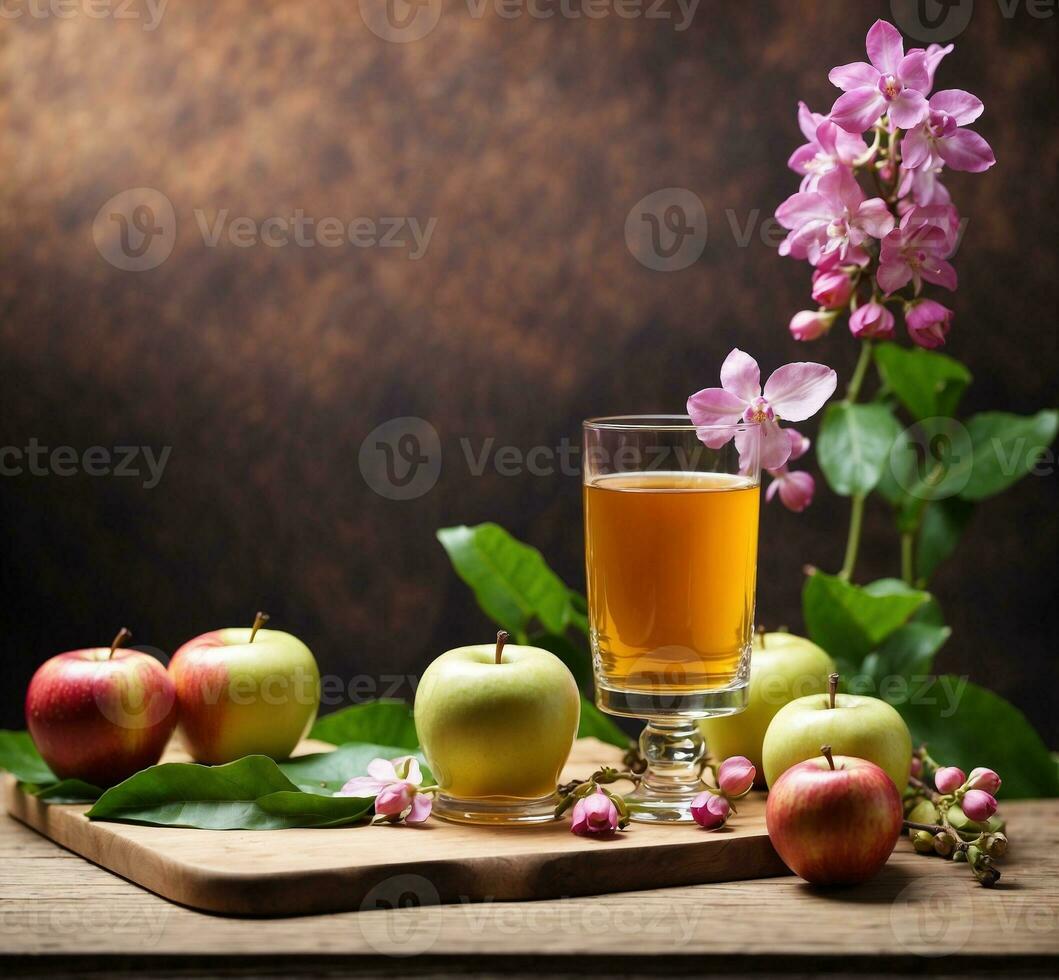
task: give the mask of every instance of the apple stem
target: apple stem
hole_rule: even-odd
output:
[[[821,752],[827,760],[832,771],[836,768],[834,763],[831,746],[829,745],[823,745],[819,748]]]
[[[111,659],[118,648],[126,644],[132,638],[132,634],[129,629],[122,627],[114,638],[112,643],[110,649],[107,659]]]
[[[509,634],[505,631],[501,630],[497,632],[495,656],[495,664],[499,665],[502,661],[502,655],[504,646],[509,638]]]
[[[833,710],[836,706],[836,697],[840,676],[838,673],[830,673],[828,680],[829,708]]]
[[[268,614],[260,611],[256,613],[248,643],[253,643],[258,630],[268,622],[270,618]]]

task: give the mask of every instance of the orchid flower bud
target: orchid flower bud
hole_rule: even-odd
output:
[[[930,349],[942,346],[950,329],[954,311],[933,300],[927,299],[919,299],[908,305],[905,316],[906,325],[910,338],[919,346]]]
[[[848,303],[853,291],[852,281],[848,275],[839,269],[831,270],[817,269],[813,275],[813,286],[811,294],[813,300],[826,309],[842,309]]]
[[[966,779],[965,773],[957,767],[944,767],[937,770],[934,777],[935,785],[938,791],[944,794],[950,794],[963,785]]]
[[[572,814],[571,831],[577,835],[586,836],[609,834],[617,829],[619,822],[619,812],[613,801],[601,790],[597,788],[596,792],[576,802]]]
[[[836,317],[835,312],[805,310],[796,313],[790,322],[789,327],[790,332],[794,339],[801,341],[809,341],[817,339],[829,331]]]
[[[986,821],[996,812],[998,804],[995,798],[990,794],[982,790],[972,789],[965,793],[960,805],[968,819],[980,823]]]
[[[740,797],[751,789],[756,775],[756,768],[747,758],[740,756],[734,756],[727,759],[720,765],[717,775],[718,786],[728,797]]]
[[[850,316],[849,329],[853,336],[860,338],[869,338],[884,339],[893,336],[895,320],[893,314],[883,304],[872,301],[859,306]]]
[[[1001,779],[995,771],[982,767],[978,767],[972,770],[967,780],[967,785],[969,789],[981,790],[992,795],[996,794],[1001,785]]]
[[[691,805],[691,812],[694,819],[699,825],[708,830],[718,829],[725,824],[731,812],[731,808],[727,799],[709,792],[704,792],[696,796]]]

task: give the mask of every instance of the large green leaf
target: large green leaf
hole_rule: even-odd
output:
[[[938,566],[954,552],[973,513],[974,505],[958,497],[952,497],[932,502],[923,513],[916,544],[915,559],[915,572],[918,580],[926,582],[932,577]]]
[[[1054,441],[1059,423],[1059,413],[1054,410],[1044,410],[1032,416],[1022,416],[1001,412],[987,412],[976,415],[968,420],[967,427],[973,449],[973,466],[968,480],[960,494],[965,500],[978,501],[1001,492],[1032,471],[1041,455]]]
[[[425,766],[425,761],[421,754],[403,747],[361,743],[352,743],[339,746],[332,751],[309,754],[292,758],[279,763],[280,770],[303,791],[323,795],[329,795],[340,789],[351,777],[365,775],[369,763],[378,757],[389,760],[413,754],[420,762],[426,783],[432,782],[432,778]]]
[[[964,365],[946,355],[917,348],[907,349],[893,343],[883,343],[875,349],[875,361],[885,384],[897,397],[916,420],[954,414],[964,391],[972,379],[970,373]]]
[[[22,788],[30,792],[40,799],[52,804],[72,804],[93,802],[101,796],[104,790],[98,787],[78,779],[67,779],[41,786],[22,783]]]
[[[41,786],[57,782],[58,777],[51,771],[40,755],[27,731],[0,730],[0,768],[9,772],[20,781]]]
[[[344,825],[362,820],[372,809],[373,798],[330,797],[302,792],[281,770],[276,762],[264,756],[249,756],[225,765],[212,767],[189,763],[169,763],[144,770],[105,792],[86,815],[91,819],[158,825],[220,830],[234,829],[263,830]]]
[[[891,448],[900,431],[900,426],[890,410],[882,404],[854,404],[839,402],[829,406],[825,414],[817,442],[817,455],[819,463],[832,489],[843,496],[867,494],[876,486],[889,459]]]
[[[929,675],[936,653],[952,634],[949,627],[922,623],[911,622],[899,627],[884,640],[877,651],[870,653],[864,660],[860,670],[870,685],[870,690],[866,685],[866,693],[872,693],[890,700],[899,700],[908,689],[906,682]]]
[[[1018,709],[994,693],[952,675],[943,675],[928,688],[913,692],[908,703],[895,705],[908,724],[915,741],[926,743],[933,758],[943,765],[954,765],[968,771],[977,766],[992,767],[1002,778],[1001,798],[1059,797],[1059,774],[1052,756],[1034,729]]]
[[[517,540],[496,523],[484,523],[473,527],[461,526],[440,529],[436,532],[458,575],[473,591],[480,607],[494,622],[517,636],[524,637],[535,617],[549,633],[559,635],[578,618],[572,605],[570,590],[550,568],[538,550]]]
[[[580,723],[577,738],[593,737],[623,749],[628,748],[633,739],[622,731],[609,717],[605,715],[596,707],[594,703],[582,696],[581,703]]]
[[[579,687],[583,690],[591,690],[593,683],[593,675],[590,655],[586,647],[571,642],[567,637],[550,634],[534,634],[530,639],[532,645],[545,649],[556,655],[572,673]]]
[[[858,664],[930,599],[929,593],[910,589],[890,579],[862,588],[821,572],[816,572],[808,578],[803,589],[803,615],[810,638],[837,659]]]
[[[381,699],[344,708],[316,720],[308,737],[337,745],[358,742],[401,747],[408,750],[417,748],[419,744],[411,707],[404,701],[392,699]]]

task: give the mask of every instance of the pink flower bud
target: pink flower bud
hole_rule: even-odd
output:
[[[790,322],[789,329],[795,340],[808,341],[817,339],[829,330],[835,318],[835,313],[824,311],[813,311],[808,310],[797,312]]]
[[[720,828],[726,823],[731,811],[730,803],[724,798],[709,792],[704,792],[696,796],[691,805],[692,816],[699,825],[708,830],[714,830]]]
[[[982,767],[976,767],[969,775],[967,782],[970,789],[980,790],[995,796],[1001,785],[1001,779],[995,771]]]
[[[741,796],[751,788],[756,775],[756,768],[749,760],[741,756],[735,756],[727,759],[719,766],[717,777],[718,785],[725,794],[731,797]]]
[[[996,800],[990,793],[973,788],[965,793],[961,802],[961,807],[965,815],[971,820],[977,822],[987,821],[996,811],[998,805]]]
[[[910,774],[914,777],[918,778],[922,776],[923,770],[923,763],[921,758],[917,756],[913,756],[911,762],[911,767]]]
[[[910,338],[918,345],[928,349],[942,346],[950,329],[953,312],[938,302],[928,299],[921,299],[912,303],[906,308],[905,319]]]
[[[938,791],[944,794],[948,794],[953,792],[961,786],[962,786],[966,779],[964,772],[956,767],[944,767],[937,770],[934,777],[935,785]]]
[[[812,299],[820,305],[830,310],[842,309],[848,303],[852,293],[852,282],[849,276],[840,270],[818,270],[813,273],[813,280]]]
[[[853,336],[860,338],[888,338],[893,335],[895,319],[892,313],[882,304],[872,301],[858,307],[850,316],[849,328]]]
[[[613,801],[601,790],[597,788],[596,792],[576,802],[573,809],[571,829],[573,833],[584,836],[607,834],[616,830],[619,822],[619,813]]]
[[[411,805],[415,794],[415,787],[407,782],[394,782],[381,789],[376,797],[375,804],[375,811],[376,815],[393,816],[399,815]]]

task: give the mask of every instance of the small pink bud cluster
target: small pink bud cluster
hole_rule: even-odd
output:
[[[571,832],[581,836],[595,836],[611,834],[618,829],[620,818],[619,810],[612,799],[598,786],[595,792],[577,801],[574,805],[572,815]]]
[[[941,767],[935,773],[934,778],[935,786],[940,793],[954,796],[967,818],[976,822],[985,822],[996,812],[998,804],[994,795],[999,789],[1002,781],[995,771],[984,767],[976,767],[968,777],[959,767]]]
[[[709,830],[717,830],[725,824],[733,811],[730,801],[746,795],[752,787],[756,774],[756,768],[746,757],[736,756],[725,760],[718,769],[716,775],[718,792],[705,791],[696,796],[691,805],[692,817],[702,828]]]

